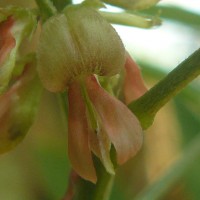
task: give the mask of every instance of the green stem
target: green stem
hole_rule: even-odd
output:
[[[54,5],[57,9],[58,11],[62,11],[66,6],[72,4],[72,0],[49,0],[52,1]]]
[[[49,0],[35,0],[35,1],[38,6],[39,7],[42,19],[43,23],[44,22],[50,17],[56,14],[57,13],[57,9],[54,7],[53,3]]]
[[[200,49],[199,49],[195,52],[188,58],[184,61],[176,68],[172,71],[162,80],[145,94],[141,97],[135,101],[129,104],[129,107],[132,112],[137,116],[140,121],[143,128],[146,129],[152,124],[155,116],[158,111],[170,100],[188,84],[200,74]]]
[[[85,199],[90,200],[107,200],[109,199],[113,183],[114,177],[113,175],[108,174],[105,170],[105,169],[101,163],[97,158],[94,158],[95,167],[97,172],[98,180],[95,186],[94,184],[93,184],[80,178],[80,180],[76,186],[76,193],[74,196],[73,200],[81,200]]]
[[[124,25],[129,26],[133,26],[143,28],[151,28],[151,27],[156,25],[160,25],[161,22],[160,19],[156,18],[146,18],[143,16],[136,15],[123,12],[124,13],[116,13],[101,11],[98,12],[111,23],[116,24]]]

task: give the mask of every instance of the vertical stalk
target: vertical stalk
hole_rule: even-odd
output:
[[[162,80],[141,97],[135,101],[130,104],[129,105],[130,110],[137,116],[143,128],[144,129],[148,128],[153,122],[155,116],[158,111],[170,100],[188,84],[200,74],[200,49],[199,49],[195,52],[189,57],[184,61],[181,63],[173,70]]]
[[[35,0],[35,1],[38,6],[40,10],[41,18],[42,16],[42,21],[44,22],[50,17],[57,13],[57,9],[54,7],[53,3],[49,0]]]

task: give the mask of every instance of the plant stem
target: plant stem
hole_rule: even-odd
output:
[[[90,182],[84,180],[80,178],[79,182],[76,186],[76,193],[74,196],[73,200],[81,200],[85,199],[90,200],[108,200],[110,196],[110,193],[111,191],[114,178],[114,176],[106,172],[105,169],[101,163],[97,158],[94,158],[95,168],[97,172],[98,180],[96,184],[97,185],[95,185]]]
[[[110,23],[123,25],[130,26],[138,27],[143,28],[150,28],[156,25],[160,25],[161,24],[161,20],[155,17],[153,18],[146,18],[143,16],[141,16],[124,12],[120,13],[115,13],[103,11],[99,11],[100,14],[110,22]]]
[[[54,7],[53,3],[49,0],[35,0],[35,1],[38,6],[39,7],[42,19],[43,23],[44,22],[50,17],[57,13],[57,9]]]
[[[200,49],[199,49],[195,52],[188,58],[180,64],[172,71],[162,80],[141,97],[135,101],[129,104],[129,107],[132,112],[137,116],[142,125],[143,129],[147,129],[153,122],[155,116],[158,111],[170,100],[188,84],[200,74]]]
[[[57,9],[58,11],[62,11],[66,6],[72,4],[72,0],[51,0]]]

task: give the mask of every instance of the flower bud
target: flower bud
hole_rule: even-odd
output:
[[[105,2],[112,5],[120,7],[127,9],[139,10],[146,9],[156,4],[160,0],[102,0]]]
[[[4,94],[0,96],[0,154],[4,153],[10,150],[16,146],[25,136],[33,122],[37,109],[38,105],[38,101],[41,93],[41,86],[35,72],[34,65],[29,64],[25,68],[22,74],[10,88]]]
[[[4,92],[10,81],[15,65],[15,63],[18,52],[19,47],[23,39],[31,35],[34,29],[37,22],[36,19],[35,15],[30,10],[16,7],[9,7],[7,8],[0,8],[0,94]]]
[[[85,6],[70,6],[65,9],[64,13],[55,16],[51,18],[45,23],[42,31],[37,54],[38,56],[38,69],[39,75],[45,87],[49,90],[55,92],[65,90],[69,84],[76,78],[82,76],[86,76],[92,74],[104,75],[109,76],[119,73],[123,67],[125,62],[125,50],[120,38],[112,26],[96,11]]]

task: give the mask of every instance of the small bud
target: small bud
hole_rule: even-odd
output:
[[[127,9],[138,10],[146,9],[154,5],[160,1],[161,0],[102,0],[105,2],[112,5],[120,7]]]
[[[6,8],[0,8],[0,94],[2,94],[5,90],[9,83],[11,78],[12,78],[12,74],[15,67],[16,58],[18,53],[18,50],[23,39],[27,37],[31,36],[32,33],[37,23],[36,18],[32,11],[26,9],[15,7],[10,7]]]
[[[112,26],[96,11],[91,8],[83,6],[71,6],[65,9],[64,14],[60,14],[51,18],[45,23],[42,31],[37,54],[38,56],[38,69],[39,75],[45,87],[49,90],[55,92],[65,90],[69,84],[76,78],[80,76],[86,76],[92,74],[105,75],[110,76],[120,72],[124,65],[125,61],[125,50],[120,38]]]

